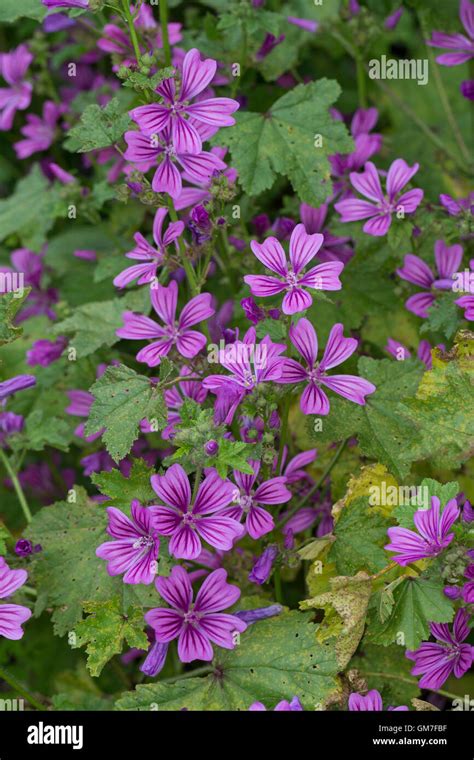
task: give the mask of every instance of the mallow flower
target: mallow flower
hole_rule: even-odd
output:
[[[430,632],[437,642],[423,642],[416,651],[406,651],[406,657],[415,663],[411,671],[412,675],[422,675],[418,685],[422,689],[440,689],[452,673],[456,678],[460,678],[471,668],[474,657],[474,647],[465,642],[470,633],[469,622],[469,615],[466,609],[462,608],[456,612],[451,632],[449,625],[445,623],[431,623]]]
[[[24,77],[29,66],[33,60],[33,56],[25,44],[21,44],[15,49],[7,53],[0,53],[0,74],[9,87],[0,87],[0,131],[9,131],[12,127],[15,114],[17,110],[25,110],[30,105],[33,89],[31,83],[24,81]]]
[[[135,131],[127,131],[124,136],[128,146],[124,155],[127,160],[137,165],[139,169],[143,167],[145,171],[150,167],[157,165],[152,181],[152,189],[158,193],[167,193],[175,200],[180,197],[182,190],[182,171],[188,181],[201,185],[208,184],[214,172],[225,170],[227,165],[213,152],[201,151],[193,153],[187,153],[177,150],[172,140],[171,131],[167,128],[158,135],[151,137],[141,132]]]
[[[403,527],[392,527],[388,529],[388,535],[391,542],[384,547],[387,551],[396,552],[392,560],[403,566],[419,560],[437,556],[450,544],[454,537],[454,533],[449,531],[459,516],[460,510],[455,499],[449,500],[441,513],[440,499],[436,496],[431,496],[431,508],[417,510],[413,518],[417,532]]]
[[[349,711],[384,711],[381,694],[376,690],[371,690],[365,695],[355,692],[350,694],[348,702],[348,707]],[[388,711],[408,711],[408,706],[400,706],[398,707],[388,707]]]
[[[324,241],[324,235],[317,233],[311,236],[307,233],[303,224],[297,224],[292,233],[289,245],[289,264],[286,258],[285,252],[280,242],[275,237],[269,237],[262,243],[251,241],[252,252],[264,265],[278,276],[256,275],[246,275],[243,280],[248,284],[253,295],[259,297],[269,297],[285,292],[282,304],[283,313],[290,315],[307,310],[312,304],[312,299],[306,288],[322,290],[340,290],[342,286],[338,277],[345,265],[339,261],[332,261],[320,264],[303,273],[306,266],[316,256]]]
[[[194,593],[188,574],[181,566],[175,566],[168,578],[160,577],[156,579],[156,587],[161,597],[169,604],[170,608],[155,608],[145,614],[145,621],[154,629],[156,641],[166,643],[178,638],[178,658],[185,663],[196,660],[211,661],[214,655],[212,643],[226,649],[233,649],[237,641],[237,635],[246,630],[247,624],[236,616],[221,611],[237,603],[241,593],[239,587],[226,583],[227,573],[222,569],[214,570],[204,581],[193,602]]]
[[[249,463],[253,470],[251,475],[234,470],[233,475],[237,488],[233,498],[238,503],[223,512],[239,521],[245,516],[245,526],[248,533],[253,539],[257,539],[272,531],[275,526],[273,516],[262,506],[277,505],[285,503],[291,499],[292,495],[285,485],[286,479],[283,475],[272,478],[261,483],[254,488],[260,469],[260,461],[251,459]]]
[[[413,253],[405,256],[403,267],[396,270],[399,277],[420,287],[426,292],[417,293],[409,298],[405,304],[407,309],[421,318],[429,317],[428,311],[435,302],[436,298],[436,291],[443,290],[451,290],[453,285],[453,276],[459,269],[463,255],[463,249],[459,244],[448,246],[441,240],[437,240],[434,247],[435,259],[438,277],[434,273],[427,263]]]
[[[163,224],[169,210],[161,206],[156,212],[153,225],[153,238],[156,248],[151,245],[139,231],[134,236],[136,245],[133,250],[125,254],[127,258],[141,262],[126,269],[114,278],[113,284],[121,289],[134,280],[140,285],[153,282],[156,276],[157,267],[162,263],[167,247],[173,243],[177,249],[177,240],[184,230],[184,223],[180,221],[170,223],[163,235]]]
[[[235,124],[235,119],[230,115],[239,108],[239,103],[235,100],[223,97],[192,101],[207,88],[216,73],[217,63],[212,59],[201,60],[199,51],[194,48],[187,52],[182,65],[181,82],[178,92],[176,86],[176,81],[172,78],[164,80],[157,89],[157,93],[162,96],[164,102],[160,104],[156,103],[137,107],[130,112],[130,116],[137,122],[141,131],[148,136],[159,134],[167,129],[171,131],[172,142],[176,153],[202,153],[202,138],[195,124],[197,122],[214,129]]]
[[[359,344],[356,339],[343,337],[343,325],[339,323],[332,327],[322,359],[318,363],[318,341],[316,331],[308,319],[303,318],[290,328],[289,336],[293,345],[304,359],[306,368],[292,358],[285,358],[281,375],[275,382],[282,383],[306,383],[300,402],[301,411],[306,414],[328,415],[330,408],[329,400],[322,386],[331,389],[336,393],[360,405],[366,405],[365,397],[375,391],[376,387],[365,379],[352,375],[328,375],[327,371],[343,362],[353,354]]]
[[[6,603],[0,604],[0,635],[11,640],[18,640],[22,638],[24,634],[21,626],[30,618],[32,614],[31,610],[21,605]],[[4,599],[9,597],[13,594],[26,582],[28,575],[26,571],[22,569],[11,570],[2,556],[0,559],[0,599]]]
[[[468,36],[459,33],[449,34],[442,32],[433,31],[431,39],[426,42],[432,47],[450,50],[452,52],[444,53],[436,58],[437,62],[442,65],[451,67],[468,62],[474,57],[474,4],[467,0],[461,0],[459,10],[460,19]]]
[[[405,214],[412,214],[420,204],[424,194],[422,189],[416,188],[400,194],[403,189],[420,168],[418,162],[411,167],[402,159],[396,159],[389,168],[386,180],[386,194],[382,190],[379,174],[374,164],[370,161],[366,162],[364,171],[360,173],[352,172],[349,177],[353,187],[368,200],[353,198],[345,199],[335,204],[335,208],[341,215],[341,222],[350,222],[359,220],[368,219],[362,230],[367,234],[375,236],[382,236],[386,235],[391,225],[393,213],[401,211]]]
[[[162,503],[155,506],[156,527],[160,534],[171,537],[169,545],[170,554],[177,558],[190,560],[195,559],[200,555],[202,548],[201,538],[218,550],[230,550],[236,538],[240,538],[245,530],[237,520],[223,514],[222,510],[232,502],[235,488],[229,481],[221,479],[215,470],[210,469],[199,486],[195,498],[192,495],[188,477],[181,465],[173,464],[164,475],[152,475],[151,480],[152,487]]]
[[[106,508],[109,522],[107,532],[114,540],[103,543],[96,549],[96,555],[107,562],[107,571],[110,576],[123,575],[123,582],[131,584],[148,584],[152,582],[156,574],[159,549],[159,540],[155,517],[156,517],[156,507],[142,507],[137,499],[131,501],[131,518],[127,517],[122,511],[114,507]]]
[[[195,296],[186,304],[178,318],[176,318],[178,287],[176,281],[171,281],[167,287],[157,284],[156,288],[150,288],[151,303],[156,313],[164,324],[159,324],[147,316],[128,311],[123,313],[124,326],[115,333],[122,338],[136,340],[150,340],[154,341],[137,353],[137,361],[146,363],[150,368],[159,365],[162,357],[167,355],[174,345],[182,356],[186,358],[193,358],[204,346],[206,342],[205,335],[195,330],[190,330],[192,326],[209,318],[215,311],[211,304],[211,295],[206,293]]]

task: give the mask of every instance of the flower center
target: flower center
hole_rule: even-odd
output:
[[[294,271],[290,269],[287,273],[286,278],[286,280],[290,288],[294,288],[297,287],[298,283],[298,277],[294,272]]]

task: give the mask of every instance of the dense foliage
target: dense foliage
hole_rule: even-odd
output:
[[[474,682],[474,496],[472,455],[474,447],[474,302],[472,105],[474,88],[468,69],[474,54],[474,4],[468,0],[194,0],[3,0],[0,4],[0,378],[0,691],[2,698],[24,698],[30,708],[105,710],[302,710],[462,709]]]

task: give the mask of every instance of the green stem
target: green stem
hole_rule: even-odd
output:
[[[137,65],[140,61],[141,55],[138,39],[130,9],[129,0],[122,0],[122,4],[124,13],[129,27],[131,39],[135,54]],[[162,1],[164,1],[160,0],[160,7]]]
[[[301,509],[310,497],[319,489],[326,479],[339,459],[349,439],[347,437],[340,445],[333,458],[320,478],[301,500],[301,501],[288,511],[284,518],[277,524],[276,528],[281,528],[295,513]]]
[[[366,80],[365,70],[363,62],[359,54],[356,59],[356,66],[357,86],[359,103],[359,107],[364,109],[367,108]]]
[[[273,576],[274,586],[275,598],[278,603],[283,604],[283,597],[281,579],[281,572],[279,567],[277,567],[274,572]]]
[[[195,474],[195,477],[193,489],[192,502],[194,504],[196,499],[198,490],[201,482],[202,468],[198,467]]]
[[[30,692],[28,688],[13,675],[2,666],[0,666],[0,679],[2,679],[12,687],[12,689],[23,697],[34,707],[38,710],[44,711],[46,710],[46,706]]]
[[[463,159],[469,166],[471,163],[471,155],[466,145],[449,102],[446,92],[432,48],[426,44],[427,52],[431,68],[434,73],[435,83],[441,103]],[[426,25],[421,13],[417,13],[423,37],[426,39],[429,35]]]
[[[291,398],[289,394],[284,401],[282,412],[282,419],[279,450],[277,463],[276,474],[279,475],[280,473],[283,457],[284,449],[288,434],[289,409]],[[291,346],[292,346],[290,338],[291,317],[289,315],[287,325],[287,337],[286,341],[287,349],[287,355],[291,356]]]
[[[20,483],[18,478],[9,461],[9,460],[2,449],[0,449],[0,458],[12,482],[19,502],[22,508],[27,523],[30,523],[32,519],[32,515]]]
[[[178,243],[181,261],[182,265],[185,270],[191,291],[193,295],[198,295],[198,290],[197,283],[194,271],[188,258],[187,257],[185,245],[183,238],[179,235]],[[174,222],[178,222],[178,216],[172,199],[169,195],[168,206],[171,220]]]
[[[169,40],[168,25],[168,13],[167,0],[159,0],[159,12],[163,44],[163,48],[166,67],[171,65],[171,52]]]
[[[212,673],[215,669],[211,666],[202,666],[186,673],[169,677],[158,681],[159,684],[166,683],[172,683],[178,681],[184,680],[190,678],[208,674]]]

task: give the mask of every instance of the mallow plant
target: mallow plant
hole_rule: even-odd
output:
[[[1,2],[0,107],[0,693],[23,695],[31,709],[133,710],[356,711],[455,709],[471,680],[474,657],[474,411],[474,300],[472,108],[473,85],[467,65],[474,56],[474,4],[468,0],[444,4],[389,0],[303,2],[299,0],[172,0],[9,0]]]

